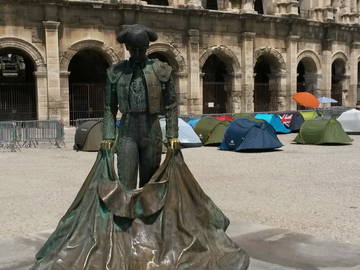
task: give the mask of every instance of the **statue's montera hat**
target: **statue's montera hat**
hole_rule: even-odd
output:
[[[120,43],[124,43],[132,47],[139,48],[144,48],[149,46],[149,42],[151,42],[156,41],[158,37],[156,33],[151,29],[143,25],[139,24],[134,24],[126,27],[126,29],[120,32],[117,37],[117,41]]]

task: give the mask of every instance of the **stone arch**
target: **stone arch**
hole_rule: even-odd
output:
[[[331,64],[331,97],[339,102],[331,105],[336,105],[343,106],[348,103],[349,85],[349,78],[350,80],[349,72],[350,68],[348,58],[344,52],[338,51],[333,54]]]
[[[240,95],[240,71],[240,65],[237,57],[234,52],[227,47],[222,45],[217,45],[206,49],[202,54],[199,60],[199,66],[201,74],[201,81],[202,89],[201,93],[203,104],[203,112],[212,113],[220,113],[220,111],[209,112],[210,108],[208,104],[212,103],[212,96],[215,96],[215,103],[223,110],[221,113],[226,112],[236,111],[240,106],[241,99]],[[209,61],[212,61],[216,59],[219,59],[215,61],[220,61],[217,72],[224,72],[219,78],[214,80],[206,75],[212,73],[208,70],[209,66],[205,64]],[[211,73],[204,72],[205,68]],[[222,81],[220,83],[220,77],[223,77]],[[224,67],[221,67],[222,63]]]
[[[280,72],[285,73],[286,71],[286,65],[283,57],[279,51],[273,48],[265,47],[266,48],[262,48],[255,50],[254,55],[254,68],[257,61],[260,56],[267,55],[274,59],[275,61],[272,63],[275,64],[271,66],[272,72],[276,73]]]
[[[186,72],[186,66],[184,58],[181,54],[180,51],[173,46],[169,44],[163,43],[155,43],[150,45],[147,51],[148,55],[152,53],[162,53],[169,57],[169,62],[170,60],[172,66],[176,68],[176,73],[181,73]]]
[[[104,55],[105,58],[109,64],[109,65],[114,64],[120,61],[121,59],[120,55],[116,53],[114,49],[108,46],[102,41],[98,40],[88,39],[89,40],[84,40],[78,41],[74,43],[65,51],[61,57],[60,62],[60,70],[63,71],[67,71],[71,60],[74,56],[75,54],[84,49],[92,49],[97,51]]]
[[[316,95],[320,95],[320,91],[321,69],[321,63],[320,59],[317,54],[313,51],[309,50],[304,50],[298,55],[297,62],[297,68],[298,72],[297,77],[297,91],[306,91]]]
[[[45,58],[39,50],[33,45],[25,40],[13,37],[1,37],[0,40],[0,49],[11,47],[14,48],[19,49],[25,52],[33,60],[36,70],[39,70],[40,68],[45,66]]]
[[[319,57],[314,51],[308,50],[304,50],[306,51],[302,51],[298,56],[297,61],[298,65],[303,59],[307,58],[312,60],[315,66],[316,70],[312,70],[312,72],[321,73],[321,62]]]
[[[235,75],[236,74],[240,73],[240,64],[237,57],[234,52],[227,47],[222,45],[217,45],[209,48],[205,50],[205,51],[201,56],[199,62],[200,60],[200,70],[202,69],[207,59],[213,54],[214,54],[224,61],[224,62],[227,67],[229,74]]]
[[[349,70],[349,63],[348,58],[345,53],[341,51],[338,51],[334,53],[332,57],[332,62],[331,60],[332,64],[335,60],[340,59],[344,61],[345,62],[346,72],[350,71]]]
[[[254,107],[255,111],[260,111],[283,110],[285,109],[287,101],[286,100],[286,65],[282,55],[279,51],[273,48],[266,47],[258,49],[254,52],[254,101]]]

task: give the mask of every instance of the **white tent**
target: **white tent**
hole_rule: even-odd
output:
[[[179,138],[181,146],[186,147],[195,147],[202,146],[201,140],[200,139],[191,126],[180,118],[178,118],[179,136]],[[163,119],[160,119],[160,123],[162,131],[163,139],[164,141],[166,138],[166,122],[165,118],[161,118]]]
[[[360,132],[360,111],[355,109],[351,109],[342,113],[338,118],[337,120],[340,122],[345,132]]]

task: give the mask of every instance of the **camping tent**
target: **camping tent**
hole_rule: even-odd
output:
[[[204,117],[197,123],[194,129],[194,130],[200,138],[203,144],[205,145],[209,145],[220,144],[222,141],[224,136],[225,130],[229,123],[228,121],[221,121],[211,117]]]
[[[304,122],[300,130],[298,136],[293,140],[297,143],[304,144],[351,144],[352,139],[346,134],[342,128],[341,124],[334,118],[328,120],[309,120]]]
[[[202,146],[202,143],[200,139],[191,126],[180,118],[178,118],[179,138],[181,146],[186,147],[197,147]],[[161,117],[160,122],[163,138],[164,142],[166,139],[166,119]]]
[[[202,119],[200,118],[196,118],[189,120],[187,123],[193,128],[195,128],[196,124]]]
[[[266,122],[254,122],[248,119],[244,118],[238,118],[231,123],[225,131],[224,138],[219,148],[221,150],[231,150],[235,151],[254,150],[267,150],[272,149],[279,148],[283,146],[277,137],[276,133],[274,129],[271,125]]]
[[[301,111],[300,113],[304,119],[304,121],[310,120],[314,120],[315,118],[319,116],[317,112],[315,111]]]
[[[248,119],[254,122],[264,122],[265,120],[260,119],[256,119],[252,113],[236,113],[235,115],[234,113],[233,119],[244,118]]]
[[[345,132],[352,133],[359,133],[360,131],[360,111],[355,109],[351,109],[342,113],[337,119],[340,123],[345,131]]]
[[[233,121],[233,117],[229,115],[219,115],[221,116],[216,116],[215,119],[222,121],[229,121],[229,122]]]
[[[289,133],[291,132],[289,128],[288,130],[281,121],[279,117],[279,116],[272,114],[256,114],[255,117],[256,119],[260,119],[264,120],[270,124],[274,128],[277,133]]]
[[[292,113],[283,113],[278,115],[280,118],[285,127],[289,129],[293,132],[297,132],[301,129],[300,128],[304,121],[304,119],[300,113],[299,112],[296,112]]]
[[[81,151],[97,151],[100,149],[100,145],[102,140],[102,121],[87,121],[83,123],[76,129],[75,135],[75,139],[74,150]]]

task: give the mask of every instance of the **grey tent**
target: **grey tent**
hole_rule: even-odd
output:
[[[81,151],[97,151],[100,149],[100,145],[102,140],[102,121],[87,121],[82,124],[76,129],[75,138],[74,150]]]
[[[180,118],[178,118],[179,137],[180,143],[182,147],[197,147],[202,146],[202,143],[200,139],[191,126]],[[166,122],[165,118],[160,119],[161,130],[162,128],[163,139],[165,142],[166,136]]]

